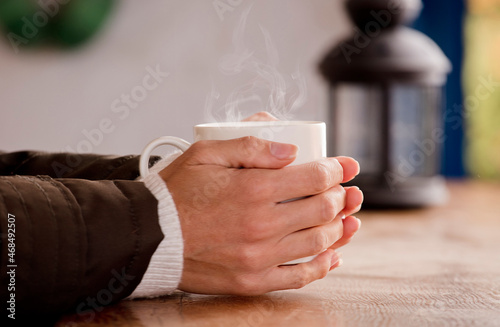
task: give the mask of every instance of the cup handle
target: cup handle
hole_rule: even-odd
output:
[[[171,136],[163,136],[152,141],[146,146],[142,152],[140,157],[139,168],[141,177],[144,178],[149,174],[148,163],[149,165],[149,158],[153,150],[159,146],[164,145],[170,145],[178,148],[184,153],[191,145],[190,143],[180,138]]]

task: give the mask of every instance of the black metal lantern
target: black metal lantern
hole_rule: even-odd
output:
[[[424,34],[399,24],[411,22],[421,10],[421,0],[347,0],[346,7],[355,25],[354,33],[331,50],[320,64],[321,72],[331,84],[331,107],[329,111],[329,146],[328,151],[330,156],[343,155],[352,156],[360,162],[363,170],[354,183],[364,191],[366,204],[373,206],[425,206],[443,202],[448,197],[444,179],[439,175],[440,167],[441,146],[445,138],[442,122],[443,91],[447,76],[451,69],[451,64],[438,46]]]

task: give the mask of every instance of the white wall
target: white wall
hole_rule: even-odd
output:
[[[54,49],[16,53],[7,41],[0,43],[0,149],[6,151],[29,149],[59,151],[70,148],[76,151],[87,150],[89,143],[93,152],[121,154],[138,153],[148,141],[161,135],[176,135],[192,141],[191,128],[194,124],[217,119],[226,119],[222,109],[227,99],[237,91],[242,95],[254,94],[262,100],[246,102],[239,107],[242,115],[258,111],[265,106],[274,84],[284,82],[286,86],[286,98],[291,103],[294,96],[302,94],[299,81],[302,75],[308,92],[303,105],[287,114],[286,118],[311,120],[324,119],[327,103],[326,84],[317,72],[317,63],[328,48],[349,30],[340,0],[304,0],[242,1],[232,10],[224,13],[221,20],[211,0],[139,1],[121,1],[107,25],[99,35],[77,51],[63,51]],[[148,66],[169,73],[125,118],[124,112],[112,112],[112,103],[142,84]],[[111,124],[113,130],[93,145],[82,132],[96,129],[103,120]],[[244,71],[234,74],[227,74],[228,62],[243,64],[230,66],[233,72],[240,67]],[[246,11],[248,15],[244,30],[241,24]],[[211,100],[211,110],[207,108],[207,98]]]

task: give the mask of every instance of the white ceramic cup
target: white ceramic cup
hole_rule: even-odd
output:
[[[324,122],[310,121],[251,121],[249,122],[236,122],[214,123],[202,124],[194,126],[194,140],[227,140],[239,138],[247,136],[252,136],[271,141],[276,142],[292,144],[298,146],[299,150],[296,158],[291,165],[297,165],[306,163],[326,157],[326,126]],[[164,145],[170,145],[176,147],[184,152],[190,147],[190,143],[180,138],[171,136],[164,136],[150,142],[142,152],[140,160],[140,173],[143,178],[148,174],[148,165],[150,156],[153,150],[158,147]],[[311,261],[315,256],[303,258],[285,263],[286,264],[294,264]]]

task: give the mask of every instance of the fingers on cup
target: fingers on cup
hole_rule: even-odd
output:
[[[273,220],[274,228],[289,233],[320,225],[326,224],[332,222],[344,208],[346,200],[346,192],[342,186],[338,185],[325,192],[317,195],[289,202],[281,203],[277,204],[274,209],[278,218]]]
[[[295,265],[277,266],[264,275],[247,274],[243,274],[237,277],[235,283],[239,290],[234,294],[243,295],[259,295],[274,291],[292,289],[298,289],[304,287],[312,282],[325,277],[331,269],[338,267],[341,261],[341,255],[333,250],[328,249],[309,262]]]
[[[289,166],[274,172],[268,177],[271,181],[270,185],[276,185],[274,192],[274,198],[275,202],[280,202],[295,198],[313,195],[321,193],[341,183],[343,176],[342,167],[336,159],[330,158],[325,158],[317,161],[295,166]]]
[[[323,192],[341,183],[343,176],[343,170],[341,165],[336,159],[330,158],[327,158],[312,162],[299,166],[295,166],[297,169],[302,171],[302,182],[305,195],[318,194]]]
[[[358,175],[360,171],[360,166],[358,162],[354,159],[350,157],[336,157],[336,158],[341,165],[343,169],[343,178],[342,183],[348,182]]]
[[[331,267],[336,265],[340,259],[339,254],[332,250],[326,250],[320,254],[312,261],[292,266],[278,266],[269,276],[275,280],[276,290],[287,289],[298,289],[304,287],[312,282],[325,277],[329,272]]]
[[[351,216],[347,216],[343,221],[343,234],[341,238],[330,247],[330,249],[337,249],[349,243],[358,230],[359,230],[361,226],[361,222],[358,218]]]
[[[218,165],[230,168],[253,168],[274,169],[281,168],[291,163],[295,158],[298,150],[295,145],[283,144],[275,144],[274,149],[275,153],[272,153],[271,146],[272,142],[251,136],[222,141],[218,140],[204,140],[196,142],[185,152],[193,158],[193,164],[205,164]]]
[[[359,211],[360,211],[364,198],[363,192],[358,188],[358,187],[355,186],[351,187],[345,187],[346,197],[345,207],[343,212],[347,217],[347,215],[351,215]]]
[[[279,243],[279,247],[276,252],[279,255],[275,256],[282,262],[276,262],[276,264],[292,261],[297,259],[320,254],[326,249],[330,248],[335,242],[342,238],[344,231],[343,223],[341,219],[335,219],[335,220],[327,224],[322,225],[298,231],[283,238]]]

